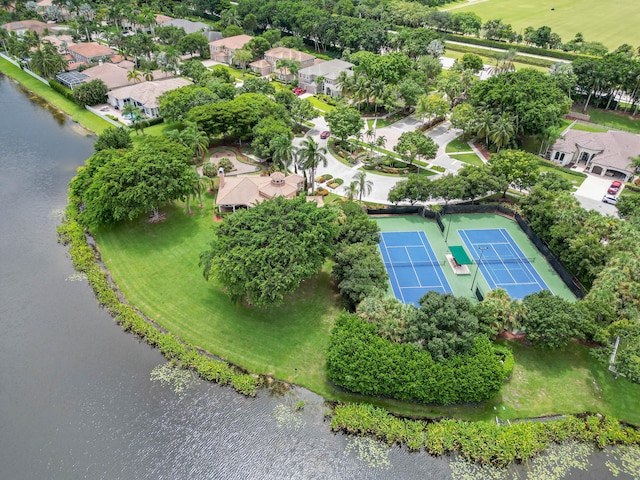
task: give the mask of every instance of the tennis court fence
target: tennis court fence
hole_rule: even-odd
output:
[[[441,229],[442,218],[448,214],[485,213],[500,214],[514,219],[519,225],[524,232],[576,297],[581,298],[585,297],[585,289],[577,278],[570,272],[564,266],[540,237],[532,229],[521,215],[501,205],[495,204],[450,204],[444,206],[438,211],[434,211],[429,207],[407,206],[369,211],[370,214],[407,214],[414,213],[419,215],[436,221]]]

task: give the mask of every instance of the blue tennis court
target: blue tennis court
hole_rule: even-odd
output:
[[[411,232],[381,232],[379,245],[384,263],[389,276],[393,291],[397,299],[406,304],[411,303],[417,306],[420,298],[428,291],[436,291],[443,294],[452,292],[441,266],[423,231],[413,231]]]
[[[544,290],[550,290],[536,270],[532,263],[533,260],[526,257],[506,229],[474,229],[470,230],[457,230],[479,268],[488,284],[490,289],[500,288],[506,290],[510,297],[516,299],[521,299],[526,295]]]

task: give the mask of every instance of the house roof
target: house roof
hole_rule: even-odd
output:
[[[192,83],[184,78],[175,77],[166,79],[144,82],[115,89],[111,91],[109,95],[115,98],[122,99],[131,98],[142,104],[145,108],[158,108],[157,99],[162,93],[189,85]]]
[[[223,39],[224,38],[221,32],[217,31],[213,31],[209,30],[210,31],[205,31],[203,32],[204,34],[207,38],[208,42],[211,42]]]
[[[155,15],[156,24],[161,25],[172,20],[173,20],[173,18],[165,15],[160,14],[156,14],[158,15]]]
[[[322,76],[331,79],[336,79],[342,71],[350,71],[354,64],[338,59],[332,60],[320,63],[316,63],[309,67],[304,68],[299,71],[299,74],[316,76]]]
[[[279,196],[290,198],[296,195],[299,187],[303,182],[303,177],[296,174],[286,176],[279,172],[275,172],[269,176],[262,176],[240,175],[233,177],[225,177],[219,190],[216,202],[217,205],[244,205],[249,206],[254,205],[262,201]]]
[[[264,59],[260,59],[249,64],[250,67],[260,68],[271,67],[271,65],[268,61]]]
[[[233,36],[214,41],[209,43],[210,46],[217,47],[225,47],[228,49],[234,50],[242,48],[245,44],[249,42],[253,37],[243,34],[241,35]]]
[[[569,153],[573,153],[582,148],[600,152],[593,158],[592,163],[632,173],[633,171],[631,164],[630,158],[640,155],[640,135],[620,131],[612,130],[605,132],[587,132],[571,130],[565,134],[565,136],[554,144],[553,150]]]
[[[186,34],[189,34],[201,31],[209,27],[208,25],[202,22],[194,22],[189,20],[183,19],[171,19],[166,21],[162,22],[162,26],[174,26],[178,28],[183,28]]]
[[[43,22],[35,20],[20,20],[22,21],[10,22],[1,26],[8,31],[17,31],[28,30],[33,31],[41,35],[45,32],[43,31],[48,28],[47,24]]]
[[[297,61],[302,63],[310,60],[315,59],[315,56],[298,51],[293,49],[282,47],[277,47],[272,49],[265,51],[264,56],[267,57],[273,57],[277,59],[289,59]]]
[[[68,46],[69,51],[90,59],[92,58],[96,58],[115,55],[117,53],[110,48],[104,45],[94,42],[88,42]]]
[[[48,35],[41,38],[42,41],[47,41],[57,48],[59,51],[61,48],[63,43],[65,43],[67,47],[73,44],[73,37],[69,35]]]
[[[103,81],[110,90],[116,88],[128,85],[131,83],[128,79],[128,70],[118,65],[109,63],[105,63],[84,70],[83,73],[89,77],[88,81],[95,79],[99,79]]]

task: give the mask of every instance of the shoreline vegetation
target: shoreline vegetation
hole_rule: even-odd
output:
[[[570,415],[561,419],[544,422],[521,422],[498,425],[491,421],[474,421],[447,419],[435,421],[413,420],[397,416],[380,407],[365,403],[338,403],[331,411],[331,429],[357,435],[372,435],[388,444],[404,445],[411,450],[424,450],[431,454],[438,455],[456,452],[469,461],[505,467],[513,462],[522,462],[542,452],[552,444],[567,441],[587,442],[598,446],[640,444],[640,430],[615,419],[597,414]],[[274,381],[273,376],[251,374],[228,362],[214,358],[197,346],[186,343],[142,316],[134,306],[128,304],[100,263],[98,252],[91,247],[83,228],[76,222],[77,208],[70,201],[63,222],[58,228],[59,241],[67,245],[75,268],[86,275],[100,304],[106,307],[116,321],[125,331],[133,333],[160,351],[172,364],[194,371],[203,379],[230,386],[240,393],[254,397],[260,388],[271,385]],[[0,71],[17,82],[43,102],[68,116],[86,130],[98,134],[111,125],[75,104],[5,60],[0,58]]]

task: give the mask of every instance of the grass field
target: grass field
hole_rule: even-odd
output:
[[[588,113],[590,116],[590,121],[593,123],[614,129],[628,131],[632,133],[640,133],[640,117],[634,119],[630,116],[610,111],[592,109],[588,109]]]
[[[474,153],[457,154],[453,153],[455,154],[451,154],[451,158],[471,165],[480,166],[484,165],[484,162]]]
[[[446,145],[446,153],[459,153],[463,152],[467,153],[472,151],[472,149],[466,141],[462,140],[462,137],[457,137]]]
[[[597,0],[541,0],[534,2],[527,0],[488,0],[475,2],[467,6],[463,2],[443,9],[455,12],[473,12],[479,15],[484,23],[491,19],[501,18],[505,23],[510,23],[515,32],[520,33],[528,26],[539,27],[547,25],[566,42],[572,39],[580,31],[586,40],[601,42],[610,49],[614,49],[624,43],[634,46],[640,45],[640,29],[636,28],[640,21],[640,6],[636,0],[618,0],[614,3]]]
[[[447,45],[444,56],[449,58],[458,59],[462,57],[466,52],[473,51],[481,51],[480,49],[474,46],[468,48],[464,46],[456,45]],[[548,72],[550,68],[513,61],[513,64],[516,70],[528,69],[532,69],[544,72]],[[484,65],[490,65],[492,66],[496,64],[495,58],[480,54],[477,54],[482,58]]]

